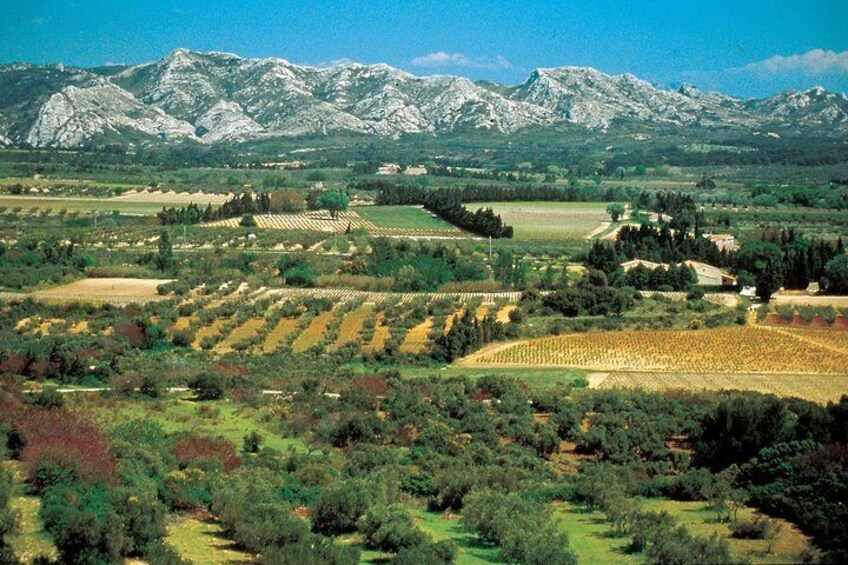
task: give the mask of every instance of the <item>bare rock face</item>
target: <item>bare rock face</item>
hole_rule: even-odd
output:
[[[0,66],[0,145],[73,147],[94,140],[126,141],[189,140],[212,144],[270,137],[352,133],[394,138],[409,134],[441,135],[470,129],[510,134],[528,128],[574,125],[590,129],[606,129],[620,124],[659,125],[686,127],[766,129],[769,125],[835,132],[848,130],[848,97],[816,88],[801,92],[788,91],[762,100],[742,100],[684,85],[675,91],[658,89],[630,74],[611,76],[591,68],[569,67],[534,70],[523,84],[510,87],[452,76],[418,77],[386,65],[342,64],[327,68],[299,66],[282,59],[246,59],[227,53],[199,53],[179,49],[158,62],[107,71],[21,64]]]
[[[105,80],[87,87],[69,86],[52,95],[41,108],[37,118],[26,138],[28,144],[39,147],[55,146],[62,147],[75,146],[98,135],[109,133],[120,133],[133,130],[140,133],[164,139],[183,138],[194,138],[194,129],[190,124],[173,118],[160,109],[142,104],[131,94]]]

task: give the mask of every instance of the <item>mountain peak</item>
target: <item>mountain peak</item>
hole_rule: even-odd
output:
[[[202,53],[179,47],[159,61],[130,67],[112,73],[22,64],[0,66],[0,137],[5,145],[29,143],[41,146],[71,146],[96,138],[122,139],[128,133],[155,141],[162,139],[185,139],[214,143],[279,136],[322,135],[344,132],[394,137],[406,134],[440,135],[468,128],[509,133],[530,127],[558,128],[568,124],[599,130],[626,123],[644,126],[764,128],[772,124],[792,125],[830,132],[848,130],[848,98],[816,87],[800,92],[785,92],[767,99],[743,101],[716,93],[706,93],[687,83],[672,91],[659,88],[629,73],[611,75],[587,66],[535,68],[521,85],[508,86],[449,75],[416,76],[382,63],[368,65],[346,61],[327,67],[299,66],[280,58],[249,59],[222,52]],[[23,93],[15,86],[25,80],[34,87]]]

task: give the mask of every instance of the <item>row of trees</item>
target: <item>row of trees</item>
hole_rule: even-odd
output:
[[[402,185],[380,181],[366,186],[378,189],[376,200],[377,205],[420,205],[449,222],[465,230],[485,237],[500,238],[511,238],[513,234],[513,228],[505,224],[500,216],[495,214],[490,208],[482,209],[472,212],[463,206],[463,202],[469,201],[464,198],[462,190],[445,189],[429,190],[407,185]],[[362,184],[357,186],[362,190]]]
[[[347,210],[349,198],[345,193],[337,191],[313,191],[307,199],[295,191],[287,190],[272,193],[261,192],[255,195],[248,192],[234,196],[216,209],[210,204],[203,208],[193,203],[181,208],[164,208],[156,215],[162,225],[185,224],[195,224],[256,214],[283,213],[300,213],[308,208],[313,209],[326,209],[333,219],[338,219],[339,214]]]

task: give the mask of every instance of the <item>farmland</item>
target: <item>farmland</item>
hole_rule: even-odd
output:
[[[253,216],[258,229],[281,230],[301,230],[334,233],[343,233],[353,230],[365,230],[374,235],[421,237],[444,237],[463,238],[469,236],[450,224],[433,217],[419,207],[409,206],[389,206],[385,207],[361,206],[341,212],[335,220],[325,211],[315,211],[287,214],[261,214]],[[240,222],[240,218],[231,218],[204,224],[209,227],[238,227]]]
[[[845,429],[848,334],[844,298],[829,290],[824,268],[838,256],[843,190],[836,166],[817,170],[817,185],[802,189],[762,184],[761,173],[782,181],[792,167],[722,168],[628,164],[650,153],[613,131],[603,131],[598,161],[543,163],[555,149],[490,148],[479,138],[442,151],[438,139],[410,142],[398,162],[434,171],[420,177],[374,174],[385,146],[361,146],[355,137],[330,150],[314,140],[235,148],[224,166],[211,160],[183,167],[196,149],[175,147],[174,162],[101,164],[97,153],[0,155],[0,276],[0,419],[1,450],[14,477],[0,476],[0,493],[10,483],[9,509],[20,513],[20,529],[0,541],[22,559],[40,552],[60,562],[235,563],[529,563],[605,563],[845,561]],[[626,275],[619,266],[632,258],[677,265],[686,258],[710,263],[748,286],[765,288],[762,255],[770,256],[776,292],[768,304],[729,288],[698,288],[684,268]],[[793,217],[787,200],[815,190],[815,207],[798,208],[805,236],[761,227]],[[778,208],[752,207],[736,216],[711,200],[782,200]],[[720,253],[700,233],[730,233],[744,252]],[[196,209],[161,211],[209,201],[226,220],[200,221]],[[334,221],[324,195],[330,192],[350,199]],[[611,223],[607,202],[623,204],[624,221]],[[458,228],[421,207],[422,202],[464,228]],[[714,173],[718,188],[695,188]],[[276,162],[296,160],[303,169],[278,168]],[[503,221],[474,211],[490,205]],[[139,160],[157,158],[139,144]],[[71,540],[118,540],[112,545]],[[618,154],[618,143],[638,151]]]
[[[471,365],[493,366],[506,365],[532,365],[574,367],[601,371],[628,370],[671,372],[800,374],[845,375],[848,364],[848,351],[840,353],[821,345],[798,338],[804,334],[784,334],[761,328],[746,327],[696,331],[634,332],[593,333],[552,337],[510,344],[501,344],[482,350],[462,362]]]
[[[139,279],[117,278],[98,278],[81,280],[61,286],[37,291],[31,294],[34,299],[49,302],[74,301],[116,304],[134,302],[142,302],[161,299],[157,292],[157,287],[169,282],[173,279]]]
[[[489,207],[503,218],[506,223],[514,227],[516,239],[533,241],[555,239],[581,239],[602,223],[609,220],[605,203],[539,202],[475,202],[467,204],[468,209],[484,208]]]

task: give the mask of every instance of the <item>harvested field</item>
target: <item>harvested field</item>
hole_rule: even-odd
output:
[[[332,311],[322,313],[315,317],[309,325],[298,337],[292,345],[292,349],[295,353],[299,353],[303,352],[319,343],[323,338],[326,330],[334,315]]]
[[[342,320],[339,330],[339,334],[335,342],[328,347],[328,351],[334,351],[358,338],[364,323],[371,315],[373,311],[373,305],[362,305],[362,306],[346,314]]]
[[[626,373],[608,373],[597,379],[589,378],[590,388],[605,389],[625,388],[652,391],[680,390],[695,391],[742,390],[774,394],[781,397],[797,397],[824,404],[830,401],[838,401],[841,396],[848,393],[848,383],[845,376],[823,375],[790,375],[738,374],[734,375],[704,374]]]
[[[189,316],[179,316],[174,323],[167,331],[172,334],[177,331],[181,331],[188,330],[190,326],[192,318]]]
[[[80,280],[69,284],[45,290],[37,291],[30,294],[33,299],[48,302],[59,302],[74,301],[119,304],[123,304],[135,302],[139,303],[166,299],[157,293],[157,286],[173,281],[170,279],[142,279],[120,278],[98,278]]]
[[[465,204],[467,208],[473,211],[479,208],[492,208],[494,212],[502,217],[506,224],[513,226],[516,240],[540,240],[556,238],[563,239],[582,239],[604,222],[610,220],[606,210],[607,203],[571,202],[477,202]]]
[[[476,308],[475,314],[475,318],[479,321],[484,319],[488,315],[489,311],[489,306],[485,305],[482,305]]]
[[[213,321],[209,326],[205,326],[199,329],[198,330],[195,335],[195,340],[192,344],[192,347],[197,350],[201,350],[201,341],[207,337],[214,337],[220,334],[222,327],[227,323],[226,319],[220,318]]]
[[[433,326],[433,317],[427,317],[423,322],[411,328],[407,333],[400,347],[400,352],[408,354],[421,354],[427,350],[428,338],[429,333]]]
[[[720,374],[750,373],[781,374],[817,374],[848,375],[848,352],[843,353],[798,337],[804,334],[787,333],[749,326],[693,331],[601,332],[550,337],[490,346],[460,361],[463,365],[478,366],[554,366],[573,367],[601,371],[631,371]]]
[[[503,307],[497,312],[496,319],[499,323],[505,324],[510,322],[510,313],[517,309],[517,305],[508,305]]]
[[[211,193],[199,191],[195,192],[180,192],[172,191],[164,192],[160,190],[152,191],[144,189],[139,191],[131,190],[121,195],[108,199],[108,201],[119,202],[131,202],[154,203],[158,205],[177,206],[186,206],[193,203],[205,208],[206,204],[220,205],[233,196],[233,194],[219,193]]]
[[[89,332],[89,324],[87,320],[82,320],[72,325],[69,331],[72,334],[81,334]]]
[[[221,354],[233,352],[235,344],[250,338],[256,335],[265,323],[265,318],[251,318],[241,325],[237,327],[224,339],[215,346],[214,351]]]
[[[462,308],[457,310],[453,313],[447,317],[444,329],[442,333],[446,335],[449,332],[453,325],[455,317],[459,318],[463,316],[465,312],[465,308]]]
[[[363,351],[367,353],[376,353],[383,350],[385,344],[391,337],[389,326],[385,325],[385,314],[380,312],[375,320],[375,328],[373,336],[369,344],[363,347]]]
[[[291,335],[299,328],[299,320],[292,318],[284,318],[279,321],[275,327],[267,336],[261,347],[261,351],[266,354],[271,353],[275,350]]]

